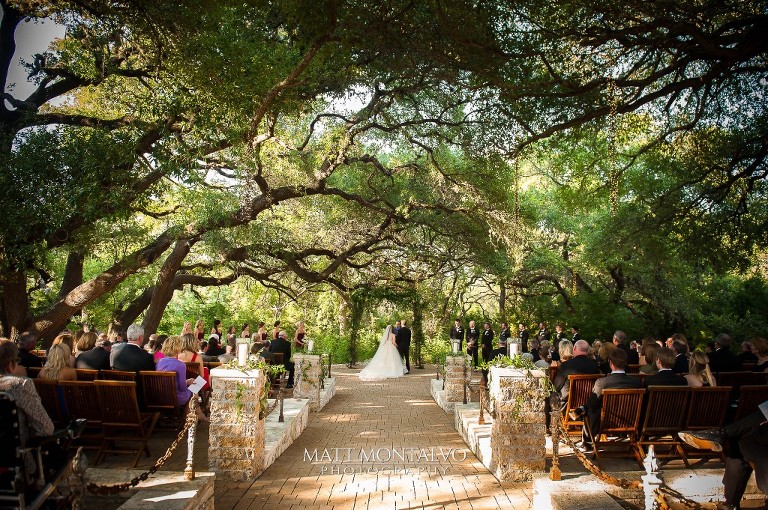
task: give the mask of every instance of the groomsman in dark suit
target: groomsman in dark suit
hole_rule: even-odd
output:
[[[508,323],[502,321],[501,326],[501,330],[499,334],[499,348],[502,344],[506,346],[509,341],[511,334]]]
[[[666,347],[657,350],[657,358],[656,363],[659,370],[656,374],[650,375],[646,377],[644,382],[645,386],[687,386],[687,380],[681,375],[673,370],[676,358],[675,351]]]
[[[478,365],[478,347],[480,335],[480,330],[476,326],[475,321],[470,321],[468,330],[466,334],[467,344],[467,353],[471,355],[473,359],[473,364],[476,368]]]
[[[411,340],[411,331],[407,326],[406,320],[400,320],[401,325],[395,337],[397,348],[401,356],[405,358],[406,370],[406,374],[411,372],[410,371],[409,352]]]
[[[488,362],[491,358],[491,352],[493,349],[493,343],[494,333],[489,322],[484,322],[484,329],[481,335],[481,351],[482,357],[484,362]]]
[[[518,327],[518,338],[520,338],[521,352],[528,352],[528,342],[529,334],[524,324],[520,323]]]
[[[579,327],[575,325],[572,325],[571,328],[572,337],[571,341],[575,344],[575,342],[582,339],[579,332]]]
[[[455,340],[459,340],[459,351],[463,350],[463,344],[465,333],[464,329],[459,318],[456,318],[455,323],[450,332],[450,337],[451,341]]]

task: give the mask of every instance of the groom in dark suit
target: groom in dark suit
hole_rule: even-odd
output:
[[[400,356],[405,358],[406,369],[406,373],[410,373],[409,353],[411,338],[411,330],[407,326],[406,320],[401,320],[401,326],[396,335],[395,339]]]

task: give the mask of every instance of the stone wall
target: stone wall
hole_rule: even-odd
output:
[[[310,403],[310,409],[315,412],[320,409],[321,397],[321,390],[320,379],[322,375],[321,359],[320,355],[308,354],[294,354],[293,359],[295,364],[293,397],[298,398],[309,399]]]
[[[527,481],[532,479],[535,474],[544,472],[546,465],[546,437],[543,393],[546,374],[542,371],[534,371],[530,373],[514,369],[492,367],[490,373],[490,396],[496,413],[491,430],[491,470],[500,481]]]
[[[464,354],[448,355],[445,362],[445,379],[444,396],[445,402],[450,404],[463,403],[464,397],[464,387],[471,374],[471,357]],[[467,402],[471,401],[467,390]]]
[[[238,480],[252,480],[264,470],[265,421],[259,417],[261,392],[264,390],[265,376],[260,370],[246,372],[232,369],[216,368],[211,371],[212,390],[208,457],[210,469],[222,477]]]

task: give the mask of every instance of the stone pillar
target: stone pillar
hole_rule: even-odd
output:
[[[260,400],[266,381],[265,375],[261,370],[243,371],[234,369],[214,368],[211,372],[211,382],[212,388],[208,454],[210,470],[223,477],[235,480],[246,481],[252,480],[264,471],[265,420],[260,418]]]
[[[445,401],[452,404],[459,403],[463,403],[464,395],[464,386],[471,376],[471,357],[465,354],[449,355],[446,357],[445,366]],[[467,389],[467,402],[470,401],[469,389]]]
[[[509,368],[490,367],[490,396],[496,415],[493,421],[491,431],[491,458],[490,469],[500,481],[530,481],[535,474],[545,472],[546,456],[546,436],[544,406],[546,374],[542,370],[528,371]]]
[[[298,398],[305,398],[310,400],[310,409],[317,412],[320,408],[321,390],[320,378],[323,376],[320,355],[310,354],[293,354],[293,360],[295,365],[293,397]]]

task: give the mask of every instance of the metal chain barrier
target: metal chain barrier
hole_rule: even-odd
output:
[[[128,482],[112,485],[97,484],[92,482],[87,484],[86,488],[90,493],[98,495],[111,495],[126,491],[142,482],[147,480],[149,476],[153,474],[169,459],[177,447],[182,441],[192,425],[196,424],[197,418],[194,406],[188,405],[189,409],[184,427],[162,457],[160,457],[150,469],[133,478]]]

